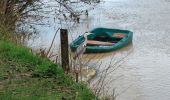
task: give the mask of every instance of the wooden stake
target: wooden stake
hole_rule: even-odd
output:
[[[60,33],[61,43],[61,54],[62,66],[63,70],[67,73],[70,71],[69,64],[69,58],[68,45],[68,33],[67,29],[60,29]]]
[[[78,80],[79,75],[78,77],[78,72],[77,71],[75,72],[76,76],[76,80],[77,84],[78,82],[79,78]]]

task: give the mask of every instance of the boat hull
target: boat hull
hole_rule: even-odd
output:
[[[114,45],[108,46],[100,45],[102,46],[95,46],[87,45],[86,47],[86,51],[84,52],[89,53],[96,53],[109,52],[114,51],[123,47],[132,42],[133,34],[133,32],[126,30],[115,29],[103,28],[96,28],[92,30],[91,29],[90,33],[93,33],[87,36],[89,40],[93,40],[96,37],[108,37],[114,40],[115,39],[118,37],[114,37],[114,34],[118,33],[122,33],[127,35],[122,38],[116,43]],[[83,36],[79,36],[78,38],[73,41],[70,45],[71,50],[74,51],[75,51],[79,44],[83,42],[84,41],[84,37]]]

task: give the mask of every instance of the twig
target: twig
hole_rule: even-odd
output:
[[[60,28],[59,27],[54,36],[51,44],[49,50],[48,50],[46,55],[48,55],[52,47],[56,36]]]

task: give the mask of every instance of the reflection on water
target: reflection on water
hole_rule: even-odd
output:
[[[117,88],[116,89],[117,100],[170,100],[170,76],[170,34],[169,36],[170,29],[170,3],[166,0],[107,0],[96,6],[94,10],[89,13],[89,17],[81,16],[84,20],[80,20],[80,24],[75,24],[69,28],[69,40],[71,41],[83,33],[96,27],[102,27],[115,28],[126,29],[130,30],[134,32],[133,45],[131,44],[119,50],[113,52],[98,54],[84,54],[83,59],[84,63],[88,64],[88,66],[97,68],[98,73],[96,77],[92,80],[91,85],[95,84],[96,80],[102,75],[102,71],[107,69],[110,65],[110,69],[104,83],[105,83],[105,89],[101,89],[105,92],[107,91],[108,94],[112,94],[113,88]],[[50,44],[56,30],[56,28],[52,27],[48,27],[44,28],[40,28],[41,31],[40,38],[36,40],[36,44],[34,44],[35,47],[40,46],[49,47],[49,43]],[[54,50],[59,47],[59,37],[55,41],[55,45]],[[53,24],[51,25],[57,26]],[[69,22],[67,25],[69,26]]]

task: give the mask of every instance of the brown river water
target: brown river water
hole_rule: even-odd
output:
[[[110,67],[103,83],[104,85],[104,89],[102,89],[102,92],[111,95],[113,91],[113,88],[115,88],[115,95],[117,95],[116,100],[170,100],[170,0],[106,0],[100,4],[96,5],[94,9],[89,12],[89,17],[82,16],[79,24],[77,24],[70,28],[69,33],[73,33],[69,35],[70,42],[78,36],[87,31],[92,29],[96,27],[105,27],[112,28],[125,29],[130,30],[134,32],[133,42],[127,46],[119,50],[113,52],[97,54],[84,54],[82,58],[84,62],[88,62],[87,65],[88,66],[96,68],[97,72],[97,76],[92,79],[90,85],[93,89],[93,86],[100,76],[104,75],[102,73],[106,68]],[[56,30],[56,26],[52,24],[54,26],[41,29],[42,32],[39,38],[34,41],[30,41],[29,46],[33,48],[45,47],[49,47],[50,44]],[[59,34],[57,34],[57,39],[55,39],[55,45],[54,50],[59,47]],[[66,25],[66,24],[61,27]]]

